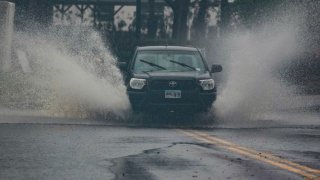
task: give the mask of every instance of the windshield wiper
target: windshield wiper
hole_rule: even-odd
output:
[[[196,71],[197,69],[194,67],[188,65],[184,63],[179,62],[171,60],[169,61],[172,63],[174,63],[184,67],[187,67],[188,68]]]
[[[163,70],[166,70],[166,68],[151,62],[141,59],[140,60],[140,61],[149,65],[153,67],[156,67]]]

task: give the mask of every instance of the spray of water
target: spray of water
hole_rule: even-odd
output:
[[[266,22],[257,26],[249,30],[241,30],[235,31],[225,37],[225,42],[223,46],[223,50],[227,51],[225,61],[223,62],[226,79],[220,90],[220,95],[215,105],[216,112],[221,118],[232,119],[239,119],[243,118],[247,119],[254,118],[258,115],[264,112],[290,108],[300,106],[305,106],[308,102],[302,98],[295,95],[295,87],[291,86],[280,76],[285,64],[289,64],[304,50],[302,45],[299,41],[299,36],[301,40],[301,16],[294,14],[288,12],[287,16],[280,19]]]
[[[77,116],[87,116],[89,112],[111,112],[119,114],[128,109],[128,101],[120,72],[116,66],[116,60],[105,46],[99,34],[91,29],[80,27],[69,28],[71,29],[53,28],[44,32],[39,31],[26,33],[25,31],[15,34],[14,49],[24,55],[28,65],[31,70],[16,79],[23,80],[25,83],[21,85],[22,91],[30,91],[22,98],[29,100],[29,106],[35,106],[39,109],[46,112],[50,115]],[[9,89],[7,91],[12,93],[13,91]],[[16,94],[21,96],[21,92]]]

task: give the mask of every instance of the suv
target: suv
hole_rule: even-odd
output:
[[[222,71],[222,65],[212,65],[211,70],[210,71],[201,53],[197,48],[176,46],[147,46],[145,47],[138,47],[135,52],[133,58],[129,63],[123,62],[118,63],[120,67],[124,72],[124,78],[127,91],[132,108],[134,111],[153,112],[165,111],[174,112],[204,112],[209,110],[216,99],[217,89],[212,75],[213,73]]]

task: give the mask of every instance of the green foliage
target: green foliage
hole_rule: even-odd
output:
[[[274,18],[274,14],[280,5],[286,2],[286,0],[237,0],[231,5],[232,7],[232,13],[231,13],[233,16],[237,16],[240,21],[240,25],[246,26],[247,27],[251,27],[258,23],[260,23],[270,18]]]

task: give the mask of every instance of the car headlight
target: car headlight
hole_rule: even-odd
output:
[[[146,84],[146,79],[131,78],[130,80],[130,84],[129,82],[131,88],[134,89],[141,90]]]
[[[203,90],[213,90],[215,86],[215,83],[213,79],[206,79],[204,80],[200,80],[200,86],[201,86]]]

